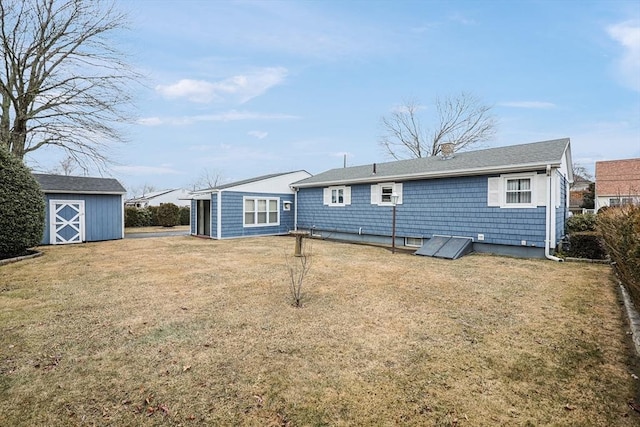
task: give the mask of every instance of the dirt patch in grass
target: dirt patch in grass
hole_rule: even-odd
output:
[[[284,256],[293,252],[294,241],[290,236],[216,241],[186,237],[126,240],[60,247],[44,247],[44,257],[2,267],[0,282],[0,425],[349,425],[600,425],[635,426],[640,419],[629,406],[637,390],[615,288],[608,266],[472,255],[453,261],[395,254],[383,248],[315,241],[313,267],[308,276],[303,309],[291,307]]]

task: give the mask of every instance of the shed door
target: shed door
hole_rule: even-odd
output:
[[[82,243],[85,239],[85,218],[84,201],[54,200],[50,200],[50,244],[57,244]]]

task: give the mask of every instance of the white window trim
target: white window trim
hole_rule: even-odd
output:
[[[488,206],[504,208],[515,208],[520,209],[525,208],[533,208],[546,205],[546,185],[547,177],[543,174],[538,174],[534,172],[528,173],[504,174],[494,178],[488,178]],[[531,187],[531,203],[507,203],[507,181],[514,179],[530,179]]]
[[[410,247],[422,247],[424,243],[424,239],[421,237],[405,237],[405,246]],[[418,244],[409,243],[409,241],[410,239],[419,240],[420,243]]]
[[[280,225],[280,198],[276,197],[268,197],[248,196],[244,196],[243,199],[242,219],[242,223],[244,228],[264,227],[271,227]],[[257,205],[259,200],[265,200],[267,205],[267,223],[261,224],[257,224],[257,214],[258,216]],[[256,208],[254,212],[254,224],[245,224],[246,200],[254,200]],[[276,201],[277,211],[277,223],[269,223],[269,201]]]
[[[323,204],[327,206],[334,207],[342,207],[347,206],[351,204],[351,186],[331,186],[323,188]],[[338,191],[342,189],[343,195],[343,203],[337,203],[339,202],[333,203],[332,200],[332,191]]]
[[[385,187],[392,187],[392,193],[396,193],[398,195],[398,199],[396,205],[401,205],[403,202],[403,183],[386,182],[382,183],[375,184],[371,186],[371,204],[382,206],[393,206],[393,202],[382,202],[382,189]]]

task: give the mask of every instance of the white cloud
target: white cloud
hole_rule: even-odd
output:
[[[126,175],[138,176],[151,175],[175,175],[182,173],[172,168],[163,166],[157,167],[152,166],[132,165],[125,165],[123,166],[114,166],[113,170],[119,173]]]
[[[251,131],[247,133],[249,134],[247,135],[253,136],[259,139],[263,139],[268,136],[268,132],[264,131]]]
[[[628,21],[607,27],[607,31],[610,37],[619,43],[623,48],[623,52],[622,56],[617,62],[617,71],[624,84],[637,91],[640,91],[640,22],[636,21]]]
[[[203,103],[211,102],[216,96],[214,92],[214,84],[204,81],[187,79],[183,79],[171,85],[157,85],[155,89],[162,95],[167,98],[186,98],[192,102]]]
[[[196,103],[209,103],[215,101],[227,101],[239,103],[243,103],[263,94],[272,87],[282,83],[288,74],[288,69],[281,67],[270,67],[260,69],[247,73],[233,76],[217,82],[211,82],[200,80],[183,79],[171,85],[159,85],[154,89],[163,96],[170,99],[183,98]]]
[[[299,116],[277,113],[258,113],[256,112],[231,110],[226,112],[214,114],[189,116],[143,119],[139,120],[138,123],[149,126],[163,124],[176,126],[193,124],[199,122],[225,122],[249,120],[285,120],[298,119]]]
[[[138,124],[145,126],[156,126],[162,124],[162,120],[160,118],[156,117],[150,117],[146,118],[142,118],[137,121]]]
[[[550,102],[536,101],[511,101],[507,102],[502,102],[497,105],[505,107],[519,108],[534,109],[552,109],[557,107],[556,104]]]

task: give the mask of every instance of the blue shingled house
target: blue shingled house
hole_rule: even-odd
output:
[[[530,257],[553,257],[551,253],[565,233],[564,226],[568,211],[568,188],[573,179],[569,138],[458,153],[447,155],[333,169],[294,183],[298,229],[309,230],[313,236],[341,240],[390,244],[392,237],[392,211],[396,210],[395,244],[399,246],[420,247],[435,237],[455,237],[469,240],[474,251]]]
[[[35,178],[39,183],[45,197],[46,212],[45,219],[45,229],[42,244],[65,244],[120,239],[124,237],[124,197],[127,191],[116,179],[106,178],[67,176],[46,174],[34,174]]]
[[[302,170],[291,172],[271,174],[217,186],[213,188],[193,192],[191,198],[191,234],[219,239],[266,235],[277,235],[286,234],[295,228],[295,215],[294,192],[290,185],[294,182],[311,176],[308,172]]]

